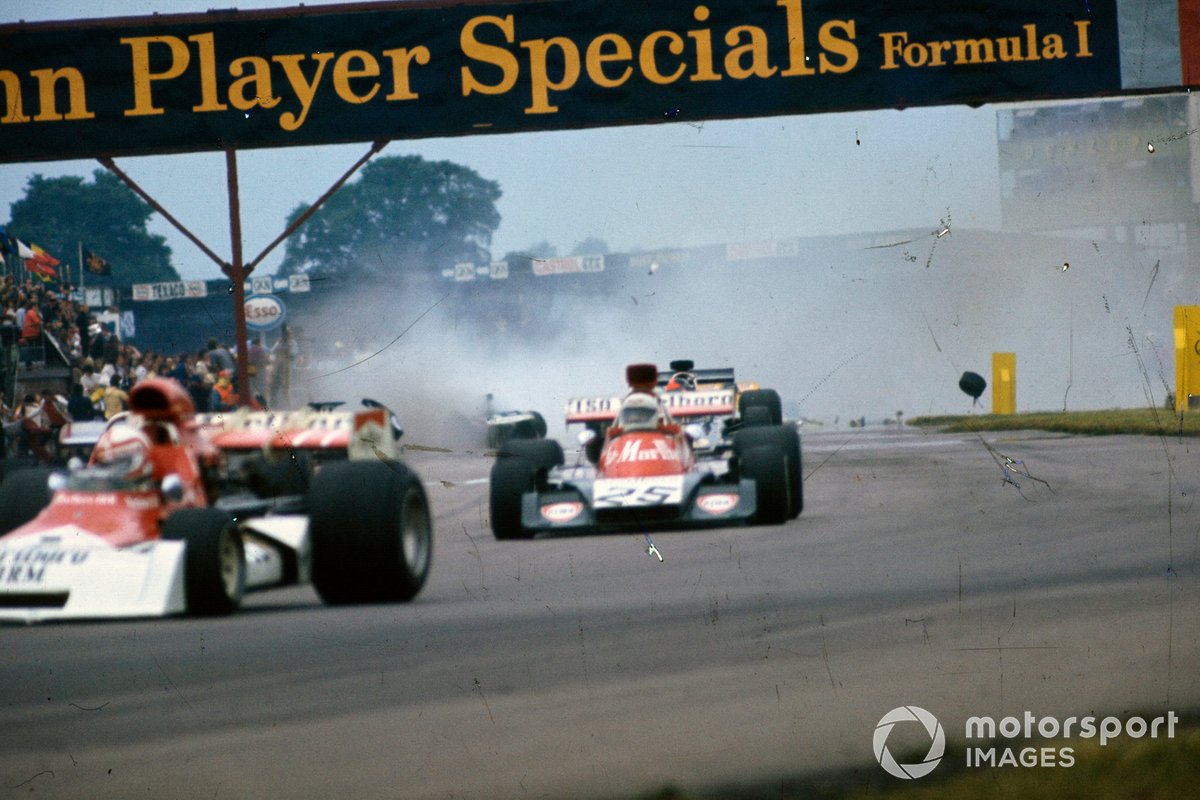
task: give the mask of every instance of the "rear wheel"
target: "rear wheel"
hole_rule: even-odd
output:
[[[783,524],[788,517],[788,496],[786,458],[780,448],[768,445],[749,447],[740,457],[741,474],[745,477],[754,480],[756,485],[757,505],[756,521],[763,524]]]
[[[177,510],[163,523],[162,539],[183,541],[185,545],[184,587],[188,614],[210,616],[230,614],[239,607],[245,590],[245,568],[244,545],[236,522],[226,512],[213,508],[190,508]]]
[[[564,452],[561,445],[557,440],[549,439],[543,439],[529,440],[510,440],[504,448],[504,454],[501,458],[516,456],[526,459],[536,470],[548,470],[554,467],[562,465],[565,461]]]
[[[524,529],[521,520],[522,496],[535,488],[535,467],[528,459],[516,455],[499,457],[492,466],[489,484],[489,507],[492,531],[497,540],[529,538],[533,535]]]
[[[260,497],[267,498],[302,495],[308,491],[313,473],[308,453],[297,450],[280,453],[278,458],[272,462],[264,457],[257,458],[247,464],[245,480],[253,492]]]
[[[593,436],[584,447],[585,458],[592,464],[597,464],[604,446],[606,430],[607,426],[603,426],[599,424],[588,425],[588,429],[593,432]]]
[[[742,423],[744,428],[769,426],[773,424],[771,416],[770,409],[765,406],[758,405],[754,405],[746,408],[742,416]]]
[[[401,602],[413,599],[427,580],[432,558],[432,524],[426,494],[417,476],[402,463],[391,461],[345,461],[326,464],[313,480],[309,496],[311,538],[313,553],[313,585],[324,602],[331,604]]]
[[[5,477],[0,487],[0,533],[7,533],[28,522],[38,515],[50,502],[52,495],[49,485],[49,478],[53,471],[48,468],[35,467],[14,470]]]
[[[738,408],[740,414],[745,415],[747,409],[756,406],[762,406],[767,408],[770,414],[771,424],[777,425],[782,424],[782,417],[781,400],[779,395],[774,389],[761,389],[743,392],[739,397]]]
[[[530,413],[533,418],[533,424],[534,430],[538,438],[543,438],[547,435],[548,429],[547,424],[543,416],[538,411],[531,411]]]

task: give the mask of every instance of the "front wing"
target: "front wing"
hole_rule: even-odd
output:
[[[757,511],[756,483],[748,479],[726,482],[706,481],[704,472],[685,475],[611,479],[590,478],[568,480],[542,491],[527,492],[522,497],[522,527],[533,532],[548,531],[630,530],[723,526],[753,521]]]
[[[37,622],[51,620],[139,618],[168,616],[186,613],[185,576],[185,541],[152,540],[121,549],[110,547],[85,530],[65,525],[35,535],[0,538],[0,622]],[[306,517],[283,515],[248,520],[242,525],[247,591],[309,580],[311,569]]]
[[[150,541],[129,548],[117,549],[106,546],[78,546],[33,538],[14,541],[0,539],[0,620],[30,622],[54,619],[113,618],[132,618],[170,615],[185,612],[184,577],[184,543],[180,541]],[[61,537],[69,542],[74,537],[66,534]]]

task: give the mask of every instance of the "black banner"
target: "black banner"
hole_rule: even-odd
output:
[[[701,3],[634,0],[537,0],[474,4],[387,3],[0,26],[0,161],[6,162],[492,133],[943,104],[965,104],[1111,94],[1121,90],[1115,0],[960,0],[952,5],[912,0],[716,0]]]

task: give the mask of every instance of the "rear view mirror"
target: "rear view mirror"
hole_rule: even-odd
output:
[[[178,502],[182,500],[184,495],[184,489],[183,482],[180,476],[174,472],[164,477],[161,484],[161,491],[165,498],[172,502]]]

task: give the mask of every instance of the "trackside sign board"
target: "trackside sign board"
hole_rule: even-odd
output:
[[[213,11],[209,13],[0,25],[0,161],[9,162],[507,132],[879,108],[1102,95],[1122,91],[1116,0],[959,0],[954,3],[905,0],[711,0],[700,2],[625,0],[531,0],[524,2],[385,2],[251,12]]]

